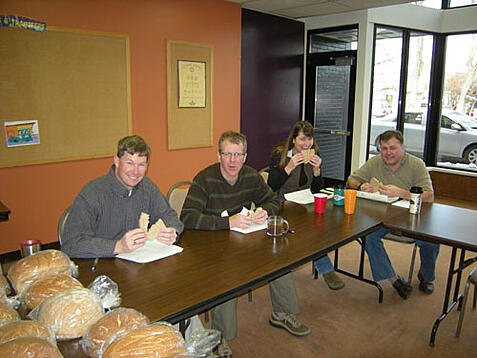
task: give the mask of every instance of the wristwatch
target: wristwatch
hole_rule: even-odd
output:
[[[357,189],[360,190],[361,190],[361,188],[364,183],[361,183],[359,184]]]

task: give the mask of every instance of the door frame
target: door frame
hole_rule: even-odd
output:
[[[348,103],[348,130],[349,134],[346,139],[345,168],[344,181],[323,177],[325,186],[331,186],[337,184],[344,184],[351,173],[351,158],[354,116],[355,98],[356,76],[356,68],[357,50],[346,50],[320,53],[307,54],[306,69],[305,102],[305,120],[309,121],[314,127],[315,103],[315,99],[316,67],[321,66],[329,66],[336,65],[336,60],[347,56],[353,60],[350,66],[349,100]]]

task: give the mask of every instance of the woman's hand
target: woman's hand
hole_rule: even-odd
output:
[[[314,177],[319,176],[320,172],[320,168],[322,163],[322,158],[315,154],[313,154],[310,158],[309,164],[313,166]]]
[[[289,162],[284,168],[288,175],[293,171],[296,167],[304,162],[304,155],[301,153],[297,153],[291,157]]]

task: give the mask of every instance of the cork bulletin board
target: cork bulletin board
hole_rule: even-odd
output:
[[[168,122],[168,150],[202,147],[207,147],[213,145],[213,124],[212,87],[213,49],[212,45],[175,41],[167,41],[167,90]]]
[[[117,141],[131,132],[130,78],[129,59],[129,40],[127,36],[94,32],[72,30],[49,27],[45,32],[38,32],[21,29],[0,28],[0,131],[0,167],[8,167],[80,159],[104,157],[114,155]],[[7,146],[5,125],[15,121],[34,121],[38,124],[40,144],[12,147]]]

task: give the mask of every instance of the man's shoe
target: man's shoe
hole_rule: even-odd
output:
[[[272,312],[269,322],[273,327],[283,328],[293,335],[302,337],[310,334],[311,330],[307,327],[299,322],[295,315],[290,314],[286,314],[284,318],[280,320],[275,314],[276,313]]]
[[[232,356],[232,351],[226,340],[222,338],[221,342],[220,342],[214,350],[215,355],[219,357],[220,358],[231,358]]]
[[[409,285],[403,278],[399,277],[398,277],[396,281],[393,284],[393,286],[396,290],[401,298],[406,299],[407,299],[412,291],[412,286]]]
[[[324,274],[323,273],[323,277],[329,288],[333,290],[339,290],[343,288],[344,288],[345,284],[339,277],[336,273],[335,271],[331,271]]]
[[[433,282],[429,281],[426,281],[423,277],[422,273],[420,271],[418,274],[418,278],[420,282],[419,285],[419,290],[425,293],[426,294],[432,294],[434,290],[434,286]]]

